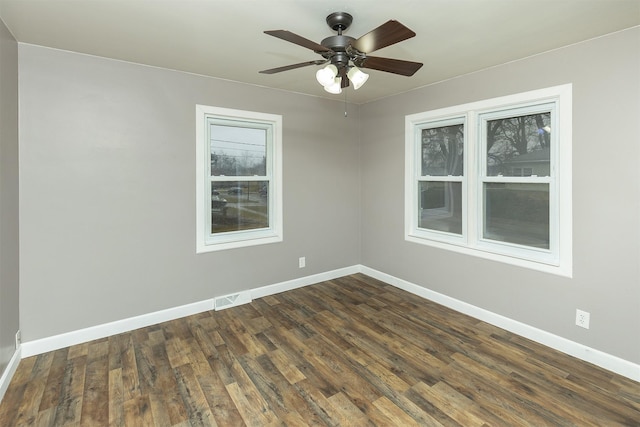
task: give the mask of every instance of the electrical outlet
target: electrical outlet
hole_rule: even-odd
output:
[[[300,257],[299,260],[299,268],[304,268],[306,265],[306,258],[304,257]]]
[[[21,343],[21,332],[22,331],[18,330],[15,335],[15,348],[16,350],[20,347]]]
[[[590,317],[590,313],[579,309],[577,309],[576,312],[576,325],[582,327],[586,329],[589,329]]]

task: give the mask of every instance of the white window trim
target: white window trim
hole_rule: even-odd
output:
[[[282,116],[273,114],[230,109],[203,105],[196,105],[196,253],[202,253],[279,242],[283,240],[282,176]],[[210,163],[207,123],[209,118],[224,119],[231,121],[244,121],[264,124],[271,127],[272,133],[272,144],[268,156],[270,164],[269,218],[270,224],[267,229],[247,230],[224,233],[219,236],[212,236],[209,229],[210,225],[206,215],[211,215],[209,200],[211,195],[206,182],[210,179],[209,175]],[[241,177],[234,177],[233,181],[242,181],[247,179]]]
[[[412,185],[420,181],[443,182],[457,182],[461,183],[463,195],[467,193],[467,181],[466,177],[468,169],[468,156],[463,156],[463,176],[421,176],[421,159],[422,155],[421,150],[420,131],[428,127],[439,127],[460,124],[464,125],[464,139],[466,142],[467,136],[467,119],[466,115],[460,114],[444,115],[437,115],[426,120],[417,120],[413,129],[412,142],[413,146],[412,177],[411,181]],[[462,197],[462,235],[457,235],[436,230],[428,231],[418,228],[418,220],[417,216],[419,212],[420,204],[418,192],[414,187],[410,190],[414,206],[411,219],[413,225],[412,230],[412,237],[419,239],[432,239],[457,245],[466,245],[467,227],[468,221],[465,220],[467,213],[467,197]],[[405,207],[405,214],[409,214],[406,205]],[[466,154],[466,145],[463,150]],[[429,126],[425,126],[428,122]],[[407,188],[405,184],[405,192]]]
[[[405,119],[405,240],[411,242],[448,250],[572,278],[572,84],[562,85],[409,115]],[[478,155],[481,145],[479,137],[479,118],[481,114],[509,108],[517,108],[525,104],[543,103],[554,102],[556,106],[558,142],[553,148],[558,168],[555,178],[555,187],[549,190],[560,195],[551,213],[550,232],[557,237],[549,255],[545,253],[538,257],[532,256],[536,249],[521,251],[518,245],[487,243],[478,238],[478,229],[481,225],[481,208],[479,204],[482,182],[480,178],[482,156]],[[426,123],[443,122],[465,116],[465,145],[463,191],[463,220],[463,235],[459,236],[418,228],[417,215],[419,208],[416,186],[420,175],[417,138],[418,130],[425,127]]]

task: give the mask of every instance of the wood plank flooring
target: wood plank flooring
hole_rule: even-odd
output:
[[[640,426],[640,384],[415,296],[368,277],[358,274],[259,299],[245,305],[217,312],[207,312],[51,352],[22,360],[0,407],[0,426],[328,426]]]

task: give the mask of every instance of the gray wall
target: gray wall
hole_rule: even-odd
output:
[[[357,264],[359,260],[359,181],[358,108],[351,105],[348,119],[343,116],[343,103],[62,51],[20,44],[20,102],[21,328],[25,342],[219,296]],[[283,115],[284,243],[195,255],[195,104],[201,104],[279,114]],[[298,269],[299,256],[306,256],[307,268]]]
[[[18,226],[19,222],[18,199],[18,48],[15,40],[0,19],[0,376],[4,372],[15,350],[15,335],[19,328],[19,243]]]
[[[640,339],[637,332],[640,322],[640,123],[640,28],[636,28],[440,83],[363,106],[361,110],[362,146],[362,264],[452,297],[636,363],[640,363]],[[403,238],[404,115],[566,83],[573,83],[573,226],[574,276],[570,279],[407,242]],[[574,326],[576,307],[591,312],[591,329],[587,330]],[[430,72],[428,63],[422,72]]]

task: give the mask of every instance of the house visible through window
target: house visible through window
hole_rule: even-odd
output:
[[[551,211],[550,200],[556,177],[551,170],[551,145],[557,144],[557,138],[552,137],[551,117],[555,115],[555,103],[544,103],[515,109],[479,114],[483,157],[480,175],[482,190],[481,200],[483,224],[481,238],[489,240],[516,244],[529,248],[550,249],[552,238],[549,224],[556,219]]]
[[[565,275],[571,275],[571,85],[566,85],[542,90],[406,116],[405,236],[407,240]]]
[[[197,215],[197,252],[203,252],[257,244],[278,242],[282,240],[281,185],[281,116],[218,108],[198,105],[196,109],[198,166],[197,175]]]

